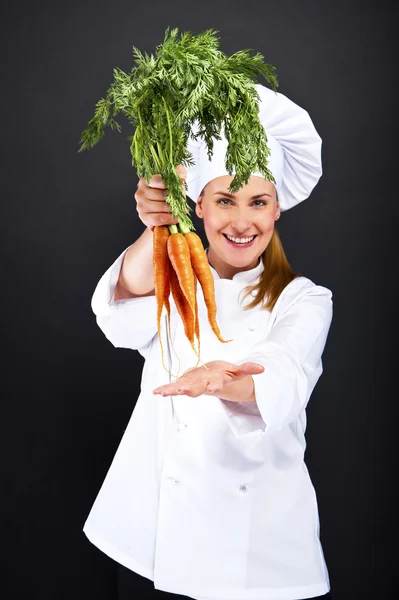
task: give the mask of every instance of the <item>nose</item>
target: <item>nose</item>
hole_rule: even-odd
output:
[[[236,214],[234,219],[232,219],[231,224],[231,229],[237,234],[242,235],[252,228],[252,221],[250,221],[244,212],[241,212]]]

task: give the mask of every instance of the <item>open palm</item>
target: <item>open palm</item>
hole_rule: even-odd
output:
[[[202,366],[191,370],[184,374],[174,382],[166,385],[160,386],[153,391],[154,394],[159,394],[163,396],[178,395],[186,395],[192,397],[197,397],[203,394],[214,396],[220,395],[225,388],[233,383],[247,376],[261,373],[265,370],[263,366],[254,362],[248,362],[238,365],[225,361],[211,361]]]

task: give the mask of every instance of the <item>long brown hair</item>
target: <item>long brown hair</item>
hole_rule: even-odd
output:
[[[267,247],[261,255],[261,260],[263,261],[264,269],[257,284],[253,285],[249,285],[244,288],[244,299],[253,292],[254,297],[252,301],[243,307],[244,311],[260,305],[262,309],[271,311],[284,288],[295,278],[302,275],[294,272],[291,267],[285,254],[281,240],[276,227],[274,227],[273,234]]]

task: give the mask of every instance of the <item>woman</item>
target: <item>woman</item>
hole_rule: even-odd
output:
[[[159,175],[152,178],[148,187],[142,178],[135,196],[140,218],[147,227],[143,234],[117,258],[98,283],[91,302],[99,326],[114,346],[138,350],[145,359],[139,398],[115,456],[83,529],[93,544],[122,565],[122,578],[129,570],[154,582],[155,589],[201,600],[266,600],[329,597],[329,577],[319,537],[317,498],[304,461],[307,402],[323,370],[321,360],[332,318],[332,291],[292,272],[274,226],[281,213],[308,197],[321,175],[321,141],[307,113],[284,96],[257,85],[261,97],[260,112],[271,150],[270,165],[276,184],[255,173],[235,195],[228,194],[232,177],[224,167],[226,139],[217,140],[211,161],[201,140],[190,142],[195,161],[189,169],[178,166],[182,178],[187,180],[187,195],[196,202],[196,214],[204,221],[209,265],[214,278],[218,323],[223,337],[234,341],[222,345],[210,328],[202,293],[197,292],[201,338],[201,357],[207,368],[195,366],[195,357],[173,302],[171,315],[172,349],[168,346],[169,371],[185,373],[173,382],[162,367],[157,327],[152,262],[152,231],[155,225],[176,223],[165,200],[165,188]],[[129,596],[128,588],[120,589],[121,599]],[[168,344],[165,319],[163,344]]]

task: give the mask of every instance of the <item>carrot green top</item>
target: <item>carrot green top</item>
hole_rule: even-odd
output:
[[[81,135],[79,152],[92,147],[103,137],[105,125],[121,132],[120,124],[113,118],[119,113],[125,115],[134,128],[134,134],[129,137],[132,160],[139,177],[145,177],[148,184],[153,174],[161,174],[168,191],[166,200],[170,205],[174,217],[179,216],[178,226],[183,233],[195,229],[189,215],[191,210],[184,196],[181,179],[176,170],[176,165],[193,166],[193,157],[186,147],[190,135],[194,138],[203,137],[207,146],[208,158],[212,158],[213,138],[218,139],[223,128],[228,144],[226,155],[226,168],[230,174],[235,174],[229,189],[233,193],[248,182],[251,172],[257,170],[274,183],[273,175],[267,168],[269,152],[266,133],[259,119],[259,96],[255,86],[258,73],[264,76],[275,92],[278,85],[275,67],[265,63],[261,54],[250,55],[250,49],[242,50],[228,56],[220,50],[216,30],[210,29],[195,36],[187,31],[179,34],[178,30],[167,27],[162,45],[157,46],[155,54],[143,53],[133,46],[135,64],[129,73],[114,67],[114,80],[104,97],[97,102],[94,115]],[[195,122],[198,126],[197,133],[191,131]]]

